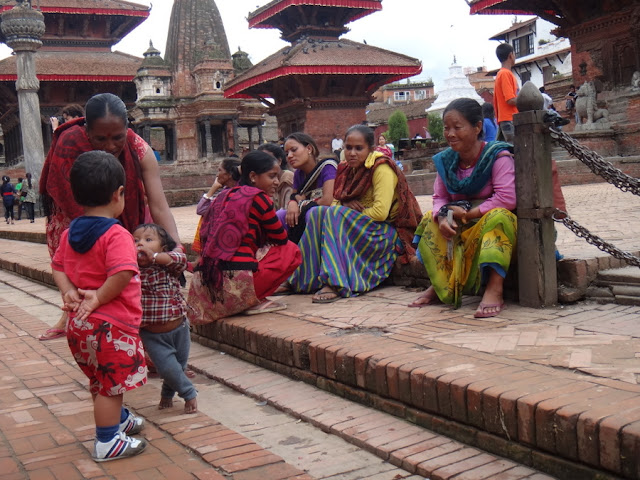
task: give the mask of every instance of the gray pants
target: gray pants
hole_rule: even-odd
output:
[[[190,338],[189,323],[185,320],[178,328],[166,333],[153,333],[141,328],[140,335],[145,349],[154,363],[163,382],[161,393],[162,398],[173,398],[176,393],[187,402],[197,396],[197,391],[185,373],[190,350]]]
[[[504,121],[499,123],[500,131],[504,140],[509,143],[513,144],[515,135],[515,129],[512,121]]]

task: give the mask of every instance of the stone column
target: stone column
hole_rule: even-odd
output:
[[[251,152],[254,148],[253,147],[253,127],[249,126],[248,129],[248,135],[249,149]]]
[[[551,161],[551,141],[550,136],[544,124],[544,117],[547,112],[543,110],[544,100],[534,83],[526,82],[517,99],[517,106],[520,113],[514,115],[515,135],[515,159],[518,227],[517,243],[519,299],[521,305],[529,307],[539,308],[556,304],[558,299],[557,288],[557,272],[556,268],[553,212],[552,168]]]
[[[211,122],[209,119],[205,119],[204,123],[205,129],[205,137],[206,151],[204,156],[211,161],[213,158],[213,146],[212,139]]]
[[[233,143],[234,143],[233,147],[235,151],[236,155],[240,156],[242,154],[239,150],[239,141],[238,126],[238,122],[237,118],[233,118]]]
[[[149,144],[151,143],[150,132],[151,134],[151,129],[150,125],[144,125],[142,129],[142,137],[148,145]]]
[[[31,173],[34,181],[39,181],[44,159],[44,151],[38,94],[39,84],[36,74],[34,55],[35,51],[42,46],[41,38],[45,31],[44,17],[42,13],[32,8],[30,3],[23,0],[17,0],[17,4],[14,8],[3,13],[0,25],[8,46],[13,49],[16,56],[17,76],[16,86],[18,97],[19,112],[26,171]]]
[[[258,133],[258,144],[261,145],[264,143],[263,131],[263,127],[260,123],[257,127]]]

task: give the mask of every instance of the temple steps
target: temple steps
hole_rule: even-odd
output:
[[[640,306],[640,268],[633,266],[628,267],[605,270],[599,272],[596,279],[587,290],[587,297],[595,301],[602,303],[615,303],[623,305],[631,305]]]

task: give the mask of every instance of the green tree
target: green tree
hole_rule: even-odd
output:
[[[402,138],[409,138],[409,130],[407,118],[405,114],[401,110],[397,110],[389,117],[388,124],[388,135],[387,140],[391,142],[398,148],[399,140]]]
[[[444,140],[444,127],[443,120],[439,114],[435,113],[428,113],[428,130],[430,134],[433,141],[440,142]]]

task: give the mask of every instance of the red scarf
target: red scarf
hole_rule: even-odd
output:
[[[79,118],[62,124],[54,133],[52,143],[41,174],[40,187],[40,193],[44,196],[45,212],[49,218],[57,210],[61,211],[70,221],[84,214],[83,208],[75,202],[70,186],[69,174],[72,164],[80,154],[95,150],[89,141],[86,131],[84,118]],[[144,223],[145,213],[145,196],[140,163],[141,159],[137,157],[133,147],[136,134],[128,128],[126,145],[118,159],[124,168],[126,181],[125,190],[125,208],[122,214],[118,219],[129,232],[133,231],[139,224]]]
[[[383,156],[376,159],[371,168],[366,168],[364,165],[356,169],[349,167],[347,163],[341,163],[338,168],[334,186],[334,198],[341,202],[345,202],[361,198],[372,185],[374,172],[377,167],[383,164],[389,165],[397,176],[398,182],[396,188],[396,195],[398,203],[398,210],[393,224],[404,246],[404,253],[400,258],[401,263],[408,263],[410,255],[415,255],[415,249],[412,245],[414,233],[422,217],[422,213],[415,197],[410,189],[403,173],[390,158]]]

